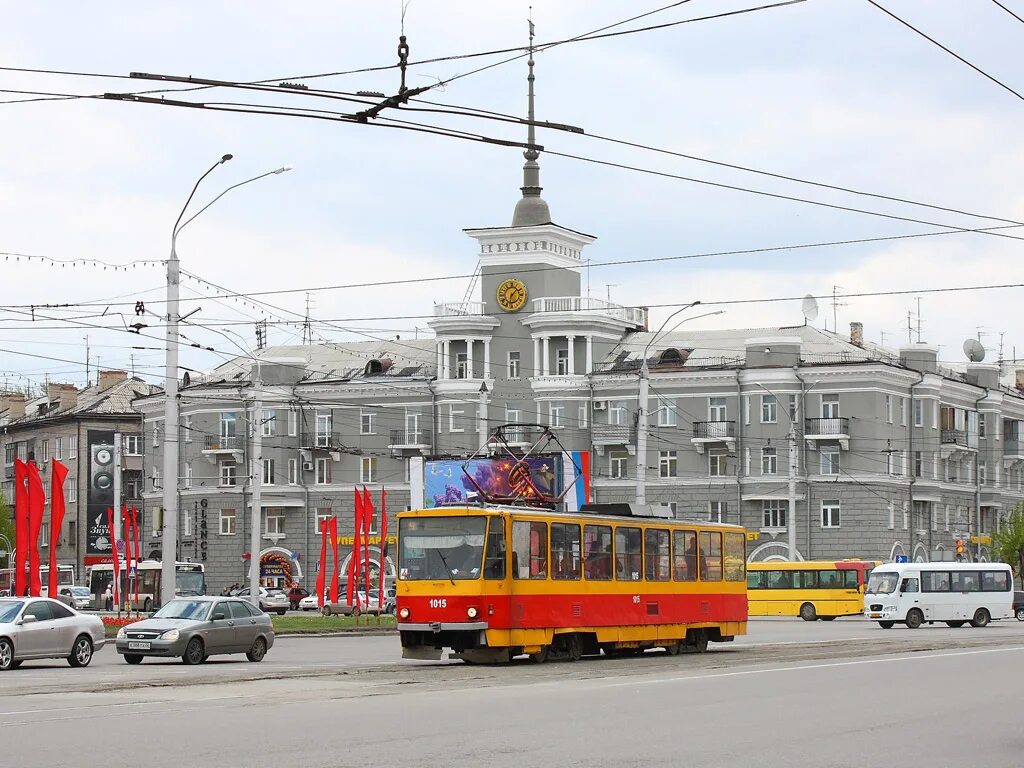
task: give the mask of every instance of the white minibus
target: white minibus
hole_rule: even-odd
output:
[[[960,627],[969,622],[973,627],[984,627],[992,620],[1012,617],[1013,598],[1011,568],[1004,563],[889,563],[876,567],[869,577],[864,598],[864,616],[876,620],[882,628],[889,629],[897,623],[905,623],[908,628],[915,629],[923,623],[944,622],[951,627]]]

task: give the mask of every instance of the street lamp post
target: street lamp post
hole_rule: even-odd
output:
[[[179,432],[180,409],[178,397],[178,344],[180,263],[176,251],[176,238],[184,228],[231,190],[262,178],[291,170],[292,166],[287,165],[228,187],[182,224],[182,220],[201,182],[215,169],[233,158],[232,154],[225,154],[198,179],[176,220],[172,233],[170,256],[167,267],[167,297],[164,418],[165,446],[163,460],[163,514],[161,587],[161,603],[166,604],[176,596],[176,571],[178,520],[178,492],[180,453]]]

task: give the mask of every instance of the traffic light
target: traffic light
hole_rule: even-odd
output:
[[[958,559],[962,558],[966,550],[964,541],[961,539],[957,539],[955,546],[955,552]]]

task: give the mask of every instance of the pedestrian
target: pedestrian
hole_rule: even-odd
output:
[[[113,609],[113,600],[112,585],[108,584],[105,591],[103,596],[105,609],[109,611]]]

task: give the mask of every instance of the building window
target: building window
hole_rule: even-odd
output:
[[[786,502],[781,500],[763,500],[763,527],[770,529],[782,529],[786,528],[786,522],[787,509]]]
[[[456,354],[456,372],[455,379],[465,379],[469,378],[468,363],[468,354],[464,352]]]
[[[123,435],[123,442],[124,454],[127,456],[137,456],[141,455],[142,451],[141,436],[137,434]]]
[[[981,486],[987,484],[987,466],[985,462],[979,462],[978,467],[978,482]]]
[[[320,485],[330,484],[332,481],[332,461],[328,458],[318,458],[316,462],[315,477],[315,484]]]
[[[893,530],[895,527],[895,508],[893,504],[889,502],[888,509],[888,529]]]
[[[673,427],[677,426],[677,409],[675,400],[659,398],[658,413],[657,423],[659,427]]]
[[[267,508],[265,511],[265,533],[268,535],[283,536],[285,533],[285,516],[282,508],[278,507],[276,508]]]
[[[152,444],[154,448],[158,447],[160,443],[160,428],[158,424],[154,424],[152,431]]]
[[[839,398],[839,394],[823,394],[821,397],[821,417],[827,419],[840,418]]]
[[[913,398],[913,422],[914,426],[919,427],[923,426],[923,401],[918,398]]]
[[[886,421],[891,424],[893,422],[892,399],[891,395],[885,393],[884,398],[884,408]]]
[[[287,426],[288,436],[295,437],[298,433],[298,411],[294,408],[290,408],[287,413]]]
[[[672,478],[678,476],[677,455],[677,451],[659,451],[659,477],[664,478]]]
[[[63,460],[63,438],[59,437],[54,440],[54,458],[59,461]]]
[[[220,438],[232,438],[237,436],[237,414],[234,412],[222,412],[220,415]]]
[[[727,455],[725,451],[711,451],[708,455],[709,475],[714,477],[727,475]]]
[[[923,473],[923,456],[921,451],[914,451],[913,465],[914,477],[921,478]]]
[[[236,526],[237,517],[235,509],[220,509],[220,535],[235,535],[237,531]]]
[[[587,428],[588,424],[588,417],[589,405],[580,405],[578,408],[578,422],[577,427],[581,429]]]
[[[184,419],[183,432],[184,430],[184,442],[188,443],[192,442],[192,416],[185,416]]]
[[[521,376],[521,356],[519,351],[509,351],[507,358],[508,379],[519,379]]]
[[[298,463],[297,459],[288,459],[288,483],[291,485],[298,485]]]
[[[372,412],[367,412],[361,411],[360,416],[360,435],[368,435],[375,434],[375,430],[376,414]]]
[[[192,536],[192,520],[191,513],[187,506],[182,505],[180,510],[182,523],[180,532],[183,538],[187,538]]]
[[[67,500],[69,503],[73,503],[77,502],[77,482],[75,478],[70,478],[70,483],[67,489]],[[129,498],[137,498],[137,495],[134,495]]]
[[[727,421],[727,403],[726,398],[718,397],[711,397],[709,400],[709,421],[716,422]]]
[[[276,433],[276,410],[267,409],[262,411],[262,436],[274,436]]]
[[[16,444],[12,442],[5,445],[5,466],[11,466],[14,464],[16,451]]]
[[[626,425],[627,408],[626,401],[620,400],[609,401],[608,422],[611,425]]]
[[[226,487],[232,487],[237,485],[237,467],[234,462],[226,461],[222,461],[219,465],[219,471],[220,485]]]
[[[317,508],[315,512],[315,525],[314,532],[317,534],[322,534],[324,525],[333,516],[331,508],[327,508]]]
[[[69,459],[73,459],[77,458],[78,440],[77,436],[72,436],[74,437],[69,438]]]
[[[761,423],[777,423],[777,416],[778,406],[777,399],[775,395],[766,394],[761,396]]]
[[[710,501],[708,518],[710,522],[720,523],[726,519],[727,507],[727,502],[723,501]]]
[[[28,459],[27,446],[27,442],[17,442],[16,457],[22,461],[22,462],[26,462]]]
[[[184,465],[184,480],[183,480],[185,488],[191,488],[192,486],[193,471],[192,466],[190,462],[186,462]]]
[[[614,479],[620,479],[628,477],[628,468],[629,456],[628,452],[622,451],[609,451],[609,476]]]
[[[316,443],[316,447],[331,447],[333,437],[332,433],[333,427],[333,421],[332,414],[328,413],[326,414],[317,414],[316,419],[316,433],[315,437]]]
[[[275,459],[265,459],[262,463],[262,485],[275,485]]]
[[[561,405],[549,404],[549,425],[553,428],[559,428],[565,426],[564,421],[564,416],[565,408]]]
[[[43,522],[40,528],[39,543],[42,548],[46,548],[50,545],[49,528],[49,523]]]
[[[160,470],[154,467],[152,474],[152,490],[156,491],[162,488],[162,484],[161,479]]]
[[[464,416],[464,409],[453,404],[449,404],[449,433],[460,433],[464,431],[462,424]]]
[[[561,376],[570,375],[568,360],[569,350],[564,348],[556,350],[556,373]]]
[[[903,397],[900,397],[899,409],[900,413],[900,422],[901,426],[907,426],[907,398]]]
[[[826,500],[821,502],[821,525],[823,528],[828,527],[840,527],[840,502],[837,500]]]
[[[377,461],[376,457],[361,457],[360,468],[360,483],[373,483],[377,481]]]
[[[885,450],[886,474],[891,475],[895,475],[894,468],[894,450],[890,449]]]
[[[834,447],[823,447],[820,452],[820,470],[822,475],[838,475],[840,472],[840,452],[838,448]]]
[[[902,526],[904,530],[909,530],[910,515],[909,510],[907,503],[904,503],[902,507],[902,515],[903,519],[902,521],[903,525]]]
[[[49,452],[49,440],[41,440],[41,462],[46,463],[50,459]]]
[[[797,394],[791,394],[788,396],[789,406],[789,415],[791,420],[795,421],[799,420]]]
[[[773,448],[762,448],[761,465],[762,474],[769,475],[777,474],[777,449]]]
[[[987,419],[986,415],[982,413],[978,413],[978,435],[980,439],[985,439],[987,435],[987,426],[986,428]]]

